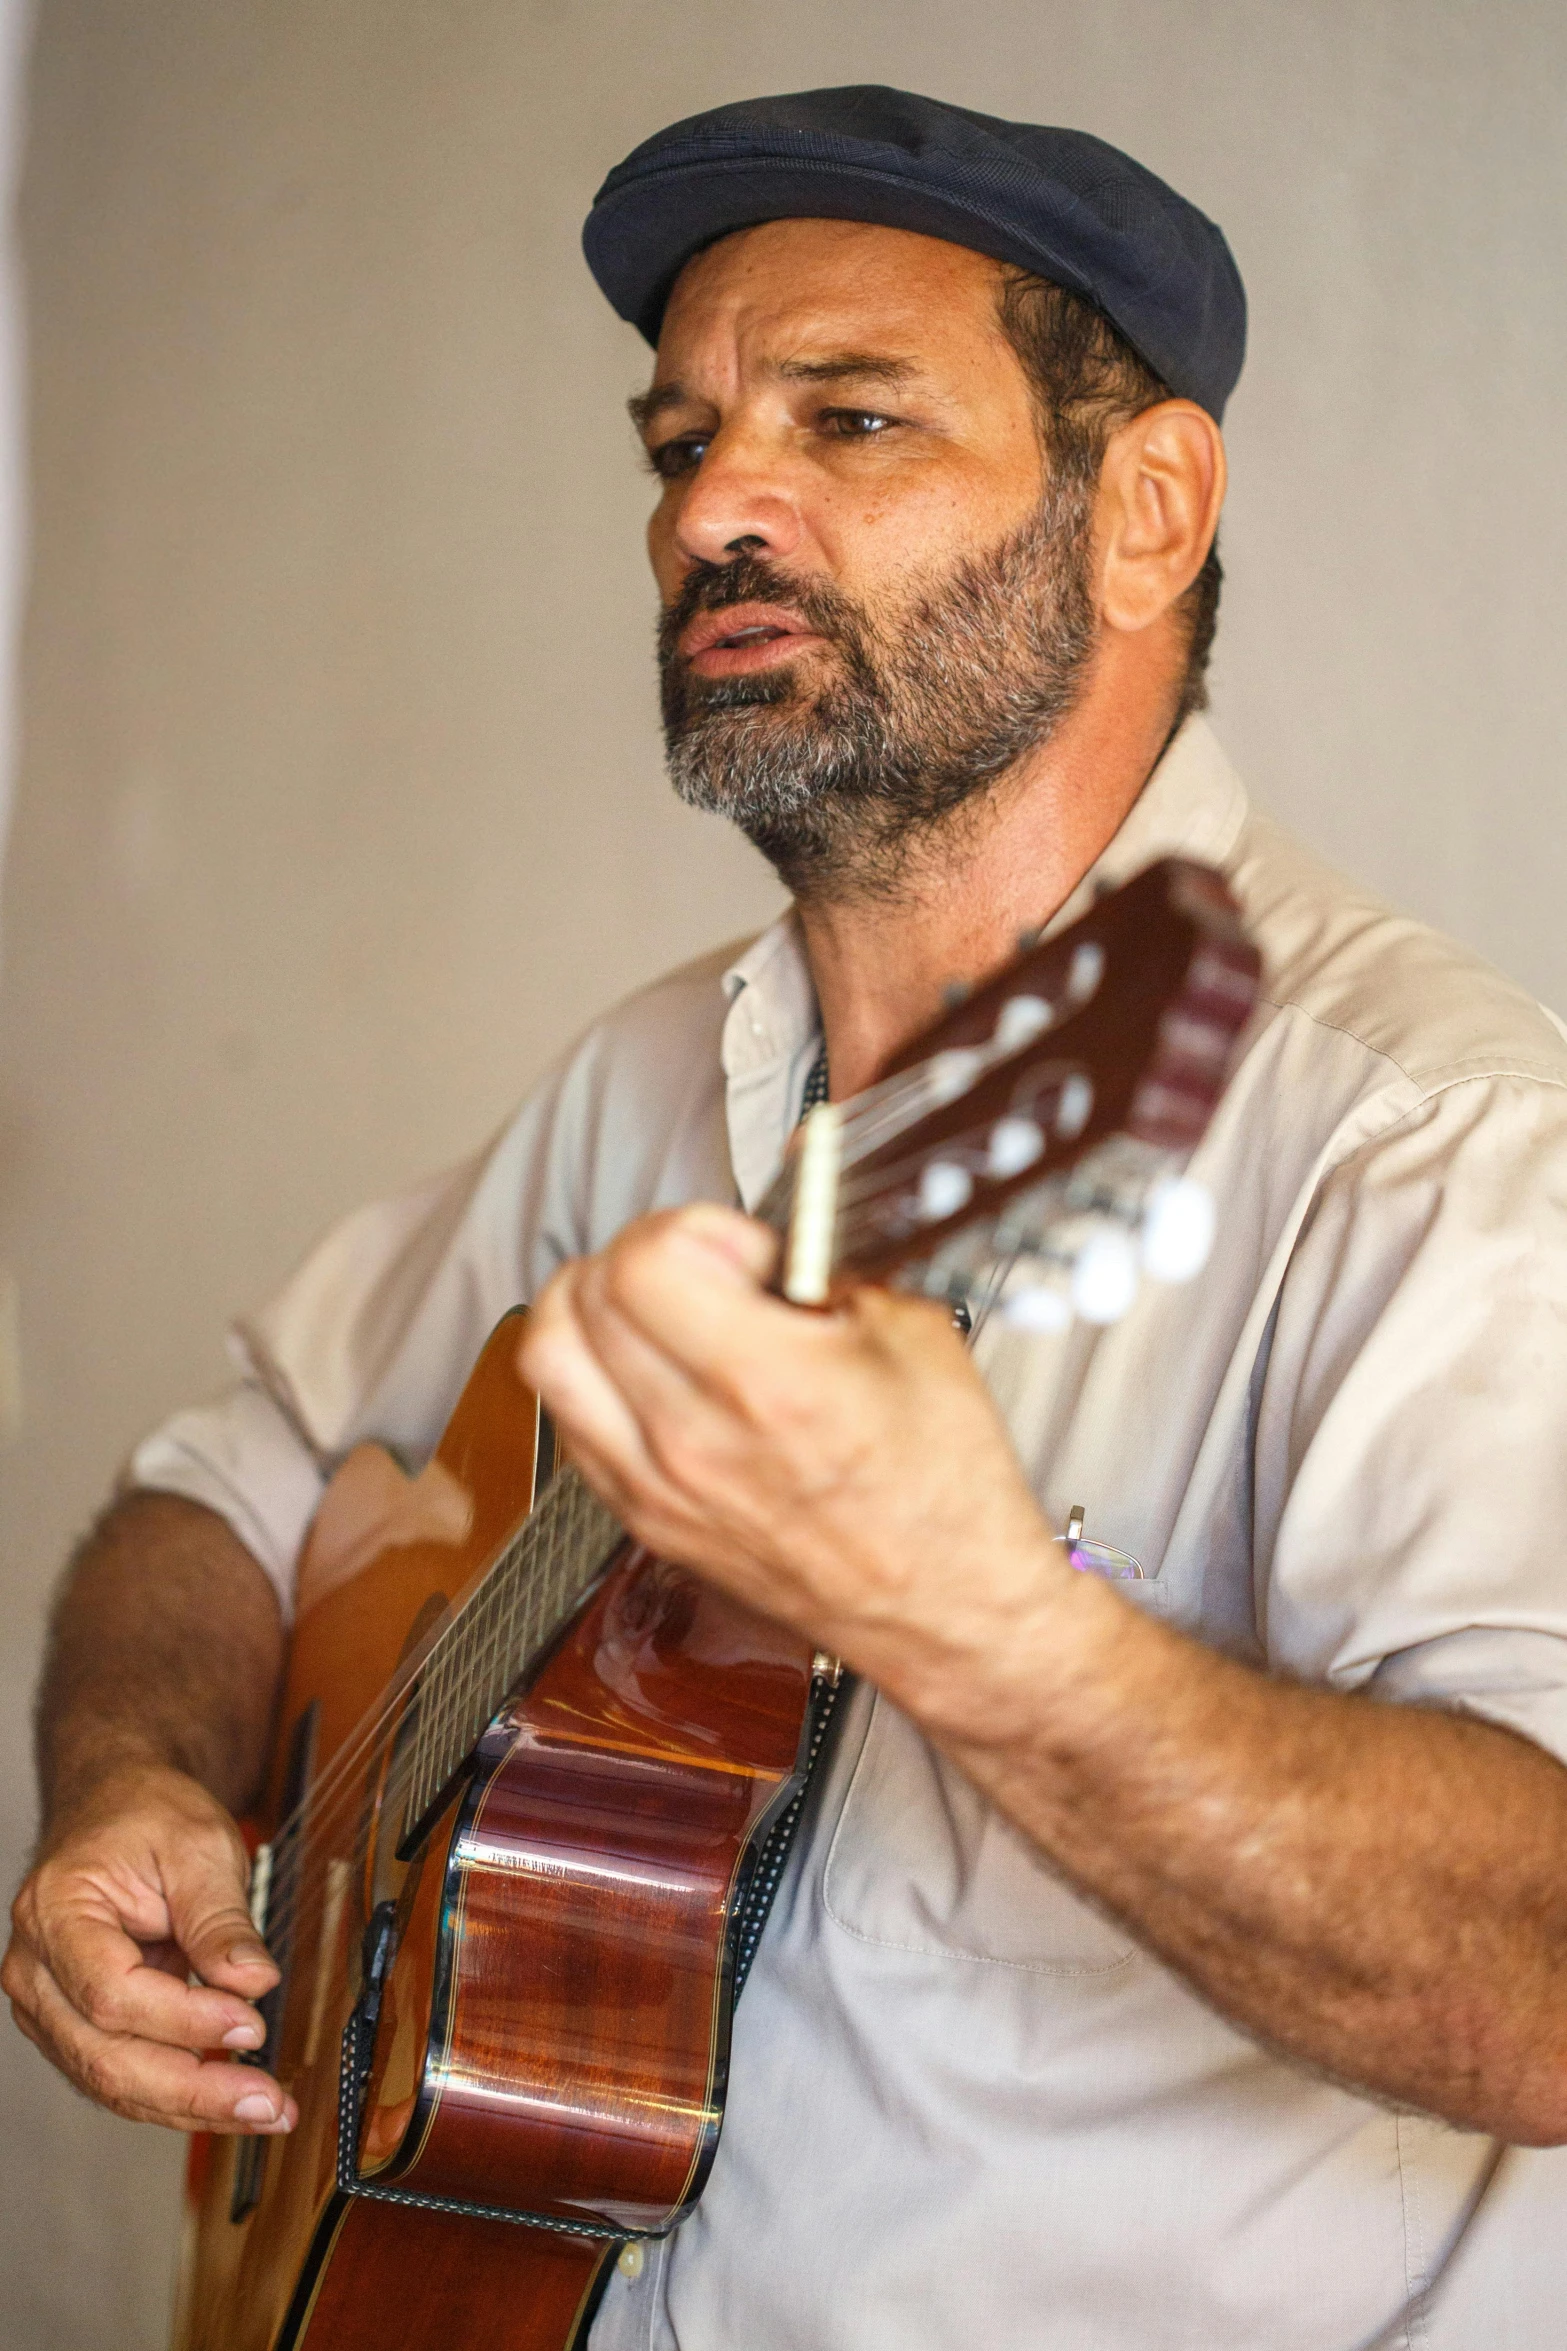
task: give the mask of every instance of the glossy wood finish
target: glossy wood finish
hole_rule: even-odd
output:
[[[439,2345],[453,2351],[556,2351],[578,2340],[594,2287],[614,2251],[602,2241],[556,2235],[499,2222],[453,2222],[449,2217],[359,2199],[348,2201],[305,2320],[301,2341],[311,2351],[348,2351],[375,2343],[383,2351],[400,2351],[403,2345]]]
[[[485,1747],[486,1777],[451,1846],[444,1884],[424,1883],[389,1986],[363,2141],[365,2168],[423,2191],[644,2231],[669,2227],[692,2202],[712,2155],[721,2111],[728,2014],[725,1944],[736,1872],[764,1813],[793,1785],[809,1689],[809,1661],[799,1642],[682,1571],[630,1549],[531,1690],[509,1710]],[[429,2017],[430,1958],[437,1924],[465,1953],[449,2002]],[[428,2036],[435,2046],[416,2086],[406,2059]]]
[[[266,2143],[259,2203],[240,2223],[228,2218],[240,2140],[208,2139],[192,2167],[192,2231],[176,2339],[180,2351],[340,2351],[390,2342],[418,2351],[484,2341],[528,2351],[565,2351],[613,2241],[341,2195],[336,2187],[340,2043],[360,1990],[360,1939],[377,1900],[397,1902],[400,1939],[380,2017],[359,2159],[381,2186],[630,2229],[664,2226],[688,2204],[710,2159],[721,2111],[728,2018],[727,1947],[732,1890],[749,1838],[797,1770],[810,1667],[801,1644],[629,1545],[527,1689],[490,1730],[477,1773],[406,1866],[394,1858],[398,1823],[378,1809],[399,1727],[396,1707],[367,1739],[362,1726],[423,1626],[479,1579],[531,1507],[538,1413],[515,1368],[520,1317],[493,1334],[429,1469],[411,1481],[377,1448],[352,1456],[325,1500],[304,1559],[271,1804],[276,1808],[291,1724],[316,1706],[315,1763],[296,1914],[268,1931],[289,1962],[277,2068],[302,2108],[294,2135]]]

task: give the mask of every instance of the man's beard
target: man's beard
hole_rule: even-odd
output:
[[[688,804],[730,816],[765,854],[796,896],[820,899],[892,895],[906,885],[920,849],[944,823],[1056,730],[1076,699],[1094,650],[1089,494],[1067,481],[1014,533],[926,589],[884,638],[863,608],[829,584],[795,580],[782,568],[745,555],[723,566],[697,563],[661,620],[658,646],[668,767],[677,792]],[[704,681],[677,650],[679,636],[700,613],[751,601],[784,607],[836,648],[838,674],[815,693],[788,666],[747,677]]]

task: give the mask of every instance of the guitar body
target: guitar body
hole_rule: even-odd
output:
[[[562,2351],[579,2342],[620,2247],[674,2226],[699,2195],[721,2123],[739,1899],[759,1836],[799,1784],[811,1708],[813,1660],[800,1641],[626,1541],[480,1740],[473,1765],[411,1838],[397,1790],[413,1715],[408,1659],[518,1535],[548,1474],[549,1433],[514,1367],[522,1317],[508,1315],[491,1338],[429,1467],[411,1480],[377,1447],[351,1455],[326,1495],[304,1555],[266,1828],[274,1837],[265,1932],[285,1975],[271,2006],[267,2062],[300,2102],[300,2124],[284,2139],[205,2138],[194,2156],[176,2351],[340,2351],[392,2341],[412,2351],[483,2341],[521,2351]]]

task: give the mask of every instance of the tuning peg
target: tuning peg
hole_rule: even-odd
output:
[[[1000,1119],[990,1132],[987,1155],[987,1173],[998,1180],[1010,1178],[1032,1165],[1045,1151],[1045,1136],[1035,1120],[1023,1116],[1013,1115]]]
[[[1005,1055],[1021,1050],[1052,1025],[1055,1013],[1047,1000],[1035,994],[1021,994],[1006,1000],[998,1019],[993,1042],[998,1053]]]
[[[967,1205],[973,1191],[973,1179],[965,1168],[956,1162],[939,1160],[929,1161],[922,1170],[918,1190],[919,1213],[924,1221],[935,1223],[957,1213]]]
[[[1075,1140],[1084,1130],[1092,1113],[1094,1098],[1092,1082],[1084,1072],[1072,1072],[1062,1086],[1055,1113],[1054,1124],[1057,1132],[1064,1140]]]
[[[1216,1210],[1212,1196],[1203,1185],[1187,1177],[1164,1177],[1154,1186],[1149,1196],[1141,1239],[1142,1264],[1150,1276],[1165,1283],[1183,1283],[1195,1277],[1208,1261],[1216,1231]]]
[[[1105,965],[1105,951],[1098,942],[1090,940],[1079,944],[1073,954],[1067,977],[1067,992],[1074,1004],[1083,1004],[1097,991],[1103,976]]]
[[[1074,1319],[1072,1305],[1066,1294],[1050,1280],[1029,1281],[1008,1291],[1001,1305],[1001,1318],[1007,1326],[1029,1336],[1054,1336],[1066,1330]]]
[[[1074,1262],[1071,1280],[1071,1302],[1085,1321],[1103,1326],[1119,1321],[1134,1302],[1138,1285],[1138,1264],[1132,1242],[1123,1229],[1111,1224],[1099,1224],[1090,1235]]]

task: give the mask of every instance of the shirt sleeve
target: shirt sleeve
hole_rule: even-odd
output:
[[[1256,1420],[1254,1549],[1259,1626],[1270,1663],[1305,1679],[1407,1702],[1463,1709],[1516,1729],[1567,1761],[1567,1089],[1526,1076],[1467,1077],[1436,1092],[1346,1157],[1319,1188],[1281,1287]]]
[[[488,1333],[504,1312],[531,1299],[565,1258],[599,1247],[642,1210],[703,1198],[733,1198],[719,1039],[727,1005],[719,980],[725,949],[656,984],[599,1021],[542,1082],[502,1133],[473,1159],[407,1192],[356,1211],[333,1229],[268,1305],[236,1325],[231,1341],[239,1382],[213,1404],[177,1414],[137,1447],[126,1472],[128,1484],[184,1494],[221,1514],[268,1572],[290,1614],[298,1551],[332,1470],[354,1445],[373,1438],[417,1468],[435,1447]]]
[[[397,1197],[359,1209],[332,1229],[268,1305],[236,1325],[229,1343],[240,1378],[231,1390],[205,1406],[179,1412],[144,1440],[130,1457],[124,1485],[182,1494],[221,1514],[262,1565],[290,1615],[298,1551],[333,1468],[354,1445],[373,1436],[415,1467],[434,1447],[489,1330],[507,1309],[530,1297],[563,1259],[589,1244],[573,1210],[577,1172],[595,1109],[595,1058],[589,1046],[544,1082],[502,1134],[475,1158]]]

